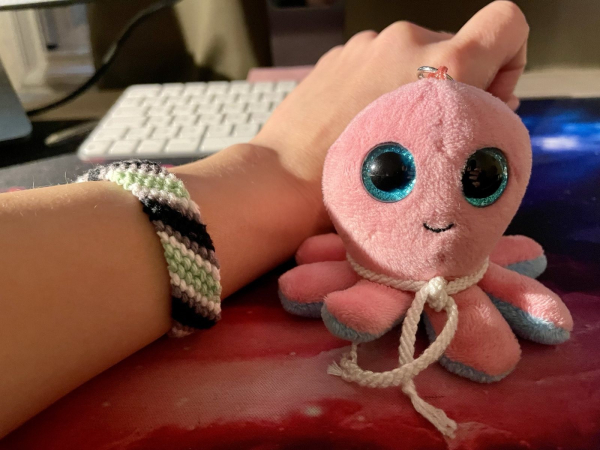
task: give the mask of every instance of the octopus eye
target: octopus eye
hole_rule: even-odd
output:
[[[377,200],[384,202],[396,202],[406,197],[412,190],[414,186],[416,173],[415,165],[413,155],[405,148],[399,144],[390,142],[390,143],[379,144],[368,153],[362,165],[362,179],[364,187],[371,196]]]
[[[462,177],[463,194],[469,203],[477,207],[485,207],[494,203],[502,194],[506,187],[508,179],[508,166],[507,161],[504,155],[499,149],[490,147],[478,150],[467,159],[463,172]]]

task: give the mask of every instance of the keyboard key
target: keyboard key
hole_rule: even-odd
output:
[[[274,102],[278,103],[282,101],[286,95],[282,92],[274,92],[270,93],[264,93],[261,100],[265,102]]]
[[[128,155],[133,153],[138,145],[138,141],[120,141],[114,143],[109,149],[108,153],[112,155]]]
[[[112,117],[143,117],[148,109],[147,107],[123,107],[119,106],[116,110],[112,112]]]
[[[137,149],[137,154],[156,154],[162,152],[166,144],[166,140],[162,139],[153,139],[149,140],[145,140],[141,142]]]
[[[199,117],[195,115],[191,115],[187,116],[176,116],[173,120],[172,124],[174,125],[187,126],[195,125],[198,121]]]
[[[235,137],[215,138],[205,138],[202,143],[200,148],[202,152],[208,153],[212,153],[223,149],[236,144],[248,142],[250,138],[244,137],[233,136]]]
[[[199,146],[200,142],[199,138],[177,138],[169,141],[166,146],[165,151],[167,153],[193,153],[199,150]]]
[[[195,82],[193,83],[187,83],[185,86],[183,94],[185,96],[195,96],[204,94],[206,90],[207,86],[207,84],[203,82]]]
[[[190,99],[189,104],[192,105],[207,105],[213,103],[213,101],[214,95],[210,94],[208,95],[200,95],[192,96]]]
[[[259,124],[253,123],[251,124],[239,124],[235,125],[234,130],[234,136],[253,137],[258,133],[260,127]]]
[[[136,128],[129,130],[124,139],[128,141],[135,140],[140,140],[147,139],[152,133],[155,127],[149,127],[147,126],[143,128]]]
[[[181,95],[183,91],[185,85],[177,83],[172,83],[170,84],[164,84],[160,94],[161,97],[176,97]]]
[[[208,83],[206,93],[209,94],[224,94],[228,93],[229,87],[229,83],[225,81],[213,81],[215,82],[210,82]]]
[[[91,137],[95,141],[112,141],[121,139],[127,130],[128,129],[122,128],[118,128],[114,129],[101,129],[94,131]]]
[[[213,102],[218,103],[231,103],[235,102],[237,98],[237,94],[233,94],[229,93],[231,94],[218,94],[214,96]]]
[[[186,116],[195,115],[197,107],[195,106],[177,106],[173,108],[172,115],[177,116]]]
[[[224,104],[221,109],[221,112],[226,113],[236,113],[238,114],[244,112],[245,109],[247,104],[244,102],[240,102],[242,103],[234,103]]]
[[[183,96],[179,97],[167,97],[165,102],[165,106],[172,106],[176,107],[187,106],[189,103],[190,97],[186,97]]]
[[[208,125],[217,125],[222,123],[223,116],[220,114],[201,114],[200,118],[198,123]]]
[[[137,98],[154,97],[158,95],[162,88],[162,86],[158,84],[150,84],[146,85],[142,85],[132,86],[127,89],[124,93],[125,98]]]
[[[197,113],[202,114],[216,114],[219,112],[221,105],[219,104],[205,104],[203,105],[199,105],[197,108]]]
[[[288,93],[292,91],[297,85],[297,81],[281,81],[277,83],[275,91],[279,92],[283,92]]]
[[[225,122],[229,123],[238,124],[244,124],[248,122],[249,115],[246,113],[229,113],[231,114],[226,114],[224,118]]]
[[[144,126],[146,121],[146,117],[124,117],[120,118],[110,118],[102,124],[103,128],[121,128],[121,129],[130,127],[135,128]]]
[[[260,101],[262,95],[261,93],[253,92],[254,93],[242,94],[238,95],[237,101],[241,103],[254,103]]]
[[[268,93],[273,92],[274,88],[275,87],[273,82],[256,82],[253,87],[252,92],[259,93]]]
[[[182,127],[180,131],[178,136],[181,138],[199,138],[203,135],[206,130],[207,126],[203,124],[200,124],[195,126],[186,126]]]
[[[173,117],[169,116],[157,116],[153,117],[150,117],[147,122],[145,126],[151,126],[164,127],[170,125],[173,120]]]
[[[251,89],[251,84],[245,81],[239,80],[235,80],[237,81],[232,81],[230,84],[230,93],[234,93],[241,94],[249,93]]]
[[[247,111],[253,113],[266,113],[270,111],[270,103],[268,102],[259,102],[257,103],[252,103],[248,104]]]
[[[149,109],[147,113],[148,116],[151,117],[166,116],[170,116],[173,108],[172,106],[157,106]]]
[[[177,134],[179,130],[180,126],[171,126],[167,127],[157,127],[154,131],[152,135],[153,140],[154,139],[167,139],[174,138]]]
[[[250,118],[250,122],[253,123],[257,123],[262,124],[267,121],[270,116],[270,113],[252,113]]]
[[[112,141],[93,141],[92,142],[88,141],[88,142],[84,144],[81,150],[84,155],[89,156],[99,156],[104,154],[112,144]]]
[[[150,107],[159,106],[163,106],[166,100],[166,98],[156,97],[152,98],[149,98],[143,99],[141,106]]]
[[[232,128],[232,124],[224,124],[220,125],[212,125],[208,127],[207,134],[207,138],[217,138],[226,137],[230,136]]]

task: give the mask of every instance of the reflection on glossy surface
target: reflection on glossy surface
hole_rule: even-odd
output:
[[[407,196],[412,190],[414,186],[416,174],[414,159],[410,151],[399,144],[395,143],[383,143],[378,145],[368,153],[363,163],[362,174],[363,184],[368,193],[377,200],[384,202],[396,202]]]
[[[508,182],[508,165],[504,154],[498,148],[486,148],[475,151],[467,160],[462,176],[463,193],[468,202],[475,206],[480,207],[488,206],[495,202],[502,194]]]
[[[520,209],[508,230],[508,234],[525,234],[537,240],[550,252],[557,252],[587,261],[600,261],[600,99],[563,99],[551,100],[523,101],[518,111],[530,132],[533,150],[533,165],[531,181]]]

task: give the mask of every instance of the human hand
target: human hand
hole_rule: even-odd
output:
[[[516,5],[507,1],[495,1],[482,9],[469,20],[456,35],[428,30],[408,22],[396,22],[381,32],[367,31],[356,34],[344,45],[333,48],[323,56],[310,74],[280,105],[251,143],[276,151],[285,170],[308,186],[316,207],[322,207],[320,184],[322,168],[326,152],[356,114],[378,97],[416,79],[416,68],[425,65],[437,67],[443,65],[449,67],[449,74],[456,80],[482,88],[503,100],[515,110],[519,102],[513,91],[526,63],[526,46],[529,30],[525,17]]]

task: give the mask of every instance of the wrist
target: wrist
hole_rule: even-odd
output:
[[[289,258],[306,238],[329,229],[330,223],[324,208],[319,184],[302,178],[295,171],[283,167],[279,153],[272,149],[250,144],[243,144],[228,148],[204,160],[171,169],[173,173],[183,181],[195,202],[199,204],[202,217],[215,244],[216,253],[221,263],[223,293],[225,297]]]
[[[322,200],[321,179],[322,166],[318,170],[318,175],[313,175],[314,171],[307,168],[308,163],[302,165],[301,158],[293,158],[284,151],[251,143],[234,145],[210,157],[187,165],[174,168],[171,171],[177,174],[190,175],[203,178],[218,178],[223,181],[229,181],[241,189],[255,188],[257,183],[263,183],[267,197],[263,200],[267,202],[276,198],[285,199],[286,205],[294,207],[298,214],[313,218],[313,229],[322,230],[328,230],[331,226],[330,221]],[[250,185],[244,186],[240,177],[241,172]],[[198,184],[193,181],[192,189]],[[194,192],[190,190],[191,196],[195,197]],[[272,205],[277,208],[277,204]]]

